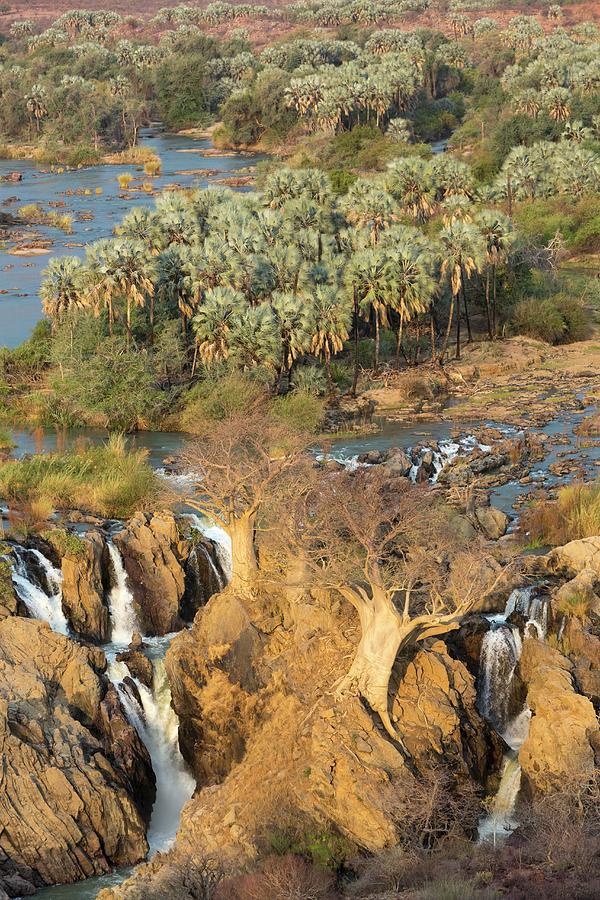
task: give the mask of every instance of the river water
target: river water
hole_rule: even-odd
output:
[[[38,294],[42,271],[52,256],[69,255],[84,256],[86,244],[110,236],[125,214],[135,206],[153,206],[153,196],[140,190],[122,193],[116,177],[127,172],[133,174],[136,182],[152,183],[155,192],[176,184],[184,188],[217,185],[220,178],[231,176],[256,163],[261,157],[254,155],[204,156],[211,147],[210,140],[194,140],[188,137],[148,129],[141,136],[140,145],[156,152],[162,160],[161,176],[151,178],[143,174],[143,168],[125,164],[94,166],[60,173],[31,161],[0,160],[0,177],[15,171],[22,174],[22,182],[0,183],[0,213],[16,215],[19,208],[28,204],[35,204],[46,210],[73,215],[73,234],[67,235],[58,229],[39,226],[24,229],[24,242],[39,238],[50,238],[53,242],[50,252],[40,255],[21,256],[10,254],[11,244],[0,244],[0,346],[14,347],[26,339],[42,314]],[[217,174],[200,174],[198,170],[209,170]],[[65,207],[48,206],[64,202]]]

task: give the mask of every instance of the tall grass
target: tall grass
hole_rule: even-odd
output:
[[[34,456],[28,459],[0,464],[0,493],[14,506],[46,505],[55,509],[76,508],[105,517],[126,517],[157,499],[159,492],[159,481],[147,461],[147,452],[142,450],[128,451],[123,437],[111,437],[106,445],[59,453]]]
[[[560,490],[556,501],[541,501],[526,512],[522,518],[521,530],[529,535],[530,541],[558,546],[572,540],[600,535],[600,481],[590,484],[576,482],[565,487]]]

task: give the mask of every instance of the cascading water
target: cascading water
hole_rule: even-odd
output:
[[[124,644],[130,644],[134,631],[140,631],[133,602],[133,596],[129,588],[121,554],[111,541],[107,545],[114,572],[115,582],[110,591],[108,599],[111,623],[111,635],[113,643]]]
[[[13,545],[14,562],[12,572],[12,580],[17,595],[27,608],[32,617],[48,622],[53,630],[63,634],[68,634],[68,624],[62,608],[62,572],[58,569],[38,550],[25,548]],[[43,575],[42,579],[36,577],[35,569]]]
[[[201,532],[205,537],[213,542],[216,546],[219,563],[227,582],[231,581],[232,569],[232,550],[231,539],[224,529],[208,520],[195,514],[190,514],[188,517],[190,521],[191,527]],[[219,578],[222,583],[220,575]]]
[[[123,680],[131,677],[124,663],[113,662],[109,668],[109,675],[118,690],[129,720],[136,728],[150,754],[153,768],[156,778],[156,798],[148,834],[148,841],[152,852],[166,849],[174,840],[182,807],[191,796],[195,787],[195,782],[186,767],[178,747],[178,719],[171,705],[171,694],[163,659],[157,659],[153,661],[154,673],[152,691],[137,680],[133,679],[141,700],[141,708],[133,692],[129,691]]]
[[[526,706],[515,715],[511,709],[514,690],[513,678],[521,655],[522,645],[521,635],[518,627],[507,622],[508,617],[516,613],[523,617],[525,635],[543,640],[547,632],[548,616],[548,600],[541,597],[535,587],[515,589],[508,599],[504,613],[490,618],[491,627],[484,637],[481,649],[478,691],[478,707],[483,716],[488,720],[510,748],[505,756],[498,790],[491,803],[489,814],[482,819],[479,826],[479,839],[496,841],[511,834],[518,825],[514,812],[521,783],[521,768],[518,758],[518,752],[528,735],[531,712]]]

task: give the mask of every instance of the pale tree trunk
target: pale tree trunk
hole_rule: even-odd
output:
[[[411,618],[407,611],[402,615],[396,607],[390,593],[382,588],[371,585],[372,599],[368,597],[364,589],[339,589],[340,593],[353,604],[359,615],[362,633],[351,668],[338,686],[337,694],[351,693],[362,697],[379,716],[388,734],[395,740],[401,740],[391,721],[388,700],[389,684],[396,659],[401,648],[410,642],[444,634],[459,627],[461,616],[458,612],[435,615],[424,615]]]
[[[248,590],[255,578],[258,570],[254,539],[255,525],[255,514],[244,513],[241,517],[232,517],[227,529],[232,542],[232,578],[231,583],[234,589],[244,592]]]

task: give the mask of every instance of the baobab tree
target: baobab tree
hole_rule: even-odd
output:
[[[388,690],[393,667],[400,652],[410,645],[457,629],[468,612],[496,587],[504,571],[494,562],[486,560],[480,546],[470,547],[455,534],[443,509],[427,490],[406,483],[401,488],[373,470],[361,469],[354,472],[323,476],[296,503],[293,518],[288,505],[288,520],[294,522],[286,539],[303,582],[297,588],[316,586],[337,592],[351,604],[358,614],[361,635],[350,669],[338,687],[338,694],[351,693],[362,697],[379,716],[388,734],[397,737],[389,715]]]
[[[226,531],[232,541],[232,587],[239,592],[249,593],[258,575],[256,536],[265,507],[283,495],[291,497],[300,496],[312,463],[305,451],[309,441],[308,437],[264,415],[256,398],[243,413],[232,413],[219,422],[211,422],[198,441],[191,443],[181,455],[181,467],[197,474],[196,494],[185,502],[210,517]]]

